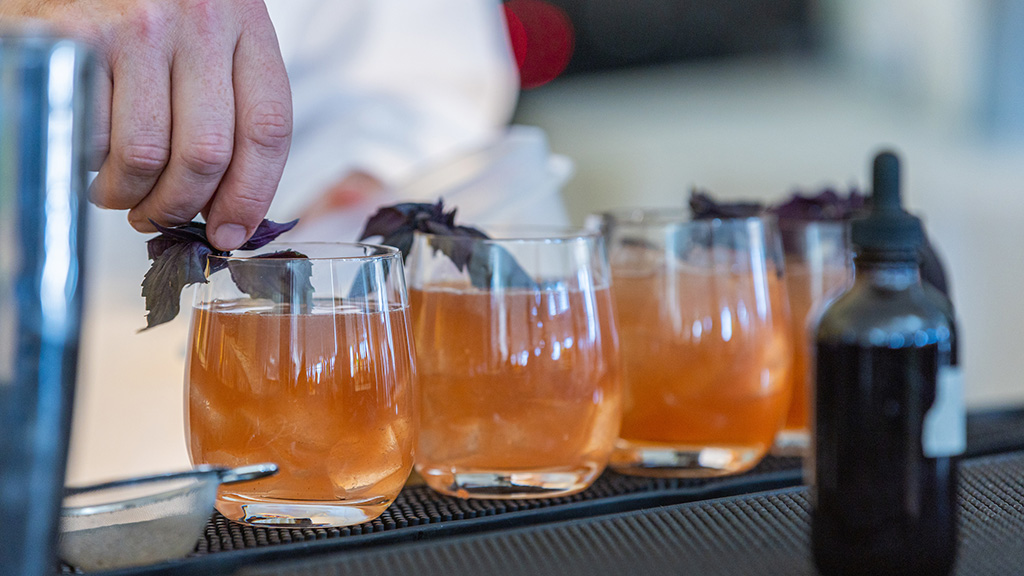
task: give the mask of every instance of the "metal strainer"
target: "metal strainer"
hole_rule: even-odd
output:
[[[61,560],[84,571],[103,570],[151,564],[187,555],[194,549],[213,510],[219,484],[259,479],[277,473],[276,464],[257,464],[232,469],[202,465],[189,471],[121,480],[91,486],[66,489],[62,512],[59,545]]]

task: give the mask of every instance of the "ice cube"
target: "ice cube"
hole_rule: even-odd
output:
[[[593,422],[589,429],[589,434],[584,452],[588,454],[593,453],[600,453],[606,450],[612,444],[619,433],[621,418],[621,410],[616,404],[617,400],[614,396],[605,399],[603,403],[593,408]]]
[[[193,453],[200,453],[206,450],[217,450],[225,441],[227,436],[249,435],[253,429],[253,419],[246,410],[217,401],[216,397],[207,396],[201,386],[190,386],[186,417],[188,441]]]
[[[301,408],[282,405],[275,414],[258,418],[258,432],[253,437],[254,445],[269,450],[280,463],[291,463],[297,471],[307,467],[314,462],[322,462],[332,449],[336,441],[334,434],[337,430],[314,415],[302,412]]]
[[[219,466],[230,467],[236,467],[251,464],[247,459],[237,454],[221,450],[216,450],[204,453],[201,463]]]
[[[339,497],[353,497],[377,484],[400,471],[403,465],[403,450],[393,427],[389,425],[380,430],[372,430],[362,434],[347,436],[336,442],[331,450],[326,462],[328,474]]]
[[[423,428],[420,433],[420,444],[423,456],[434,462],[442,462],[453,464],[479,454],[483,437],[484,423],[482,419],[474,417],[463,417],[436,421],[432,426]]]

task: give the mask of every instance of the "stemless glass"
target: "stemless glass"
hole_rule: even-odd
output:
[[[710,476],[741,472],[755,466],[769,450],[789,407],[791,350],[781,248],[772,221],[757,218],[693,221],[681,210],[638,210],[613,214],[604,220],[610,243],[613,289],[623,355],[624,392],[622,433],[610,465],[622,473],[655,476]]]
[[[216,508],[229,519],[252,525],[343,526],[369,521],[383,512],[398,494],[412,469],[417,426],[417,400],[414,388],[415,370],[401,255],[395,248],[361,244],[294,244],[289,247],[308,257],[265,257],[267,248],[244,257],[210,257],[210,280],[195,293],[186,376],[186,434],[192,463],[234,466],[257,462],[275,462],[281,471],[276,476],[235,486],[221,487]]]
[[[819,310],[832,298],[837,295],[852,277],[852,264],[850,260],[847,223],[840,221],[808,221],[783,219],[778,222],[786,261],[785,281],[791,313],[791,330],[793,345],[793,364],[792,368],[793,390],[791,403],[785,425],[776,440],[774,451],[779,454],[803,455],[809,447],[809,439],[811,375],[809,363],[811,344],[809,330]]]
[[[442,493],[464,497],[509,498],[561,496],[584,490],[605,468],[618,433],[620,417],[620,385],[618,349],[609,290],[610,276],[600,234],[580,231],[540,231],[491,239],[442,237],[426,234],[415,235],[409,266],[412,322],[417,348],[423,416],[416,468],[429,486]],[[441,248],[471,256],[466,267],[457,267]]]

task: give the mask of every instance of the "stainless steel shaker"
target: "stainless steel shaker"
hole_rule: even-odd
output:
[[[36,28],[0,29],[0,516],[3,520],[3,542],[0,546],[0,574],[34,575],[55,573],[57,524],[64,480],[78,348],[82,297],[82,266],[86,180],[85,151],[87,115],[92,82],[90,56],[85,47]]]

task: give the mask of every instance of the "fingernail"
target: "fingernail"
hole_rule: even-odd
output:
[[[246,228],[238,224],[229,223],[220,225],[214,232],[214,244],[219,248],[223,250],[234,250],[243,244],[246,239],[247,233]]]

